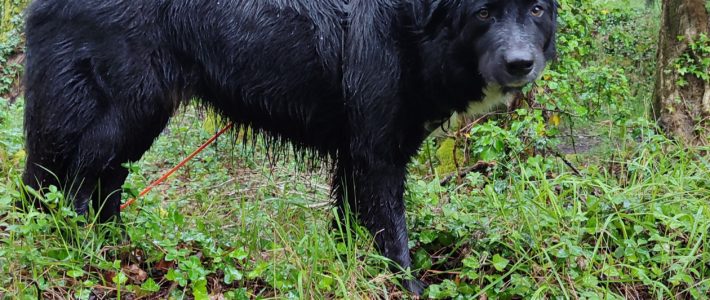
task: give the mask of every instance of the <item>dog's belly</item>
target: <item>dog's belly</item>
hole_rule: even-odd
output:
[[[342,146],[348,135],[347,124],[347,118],[342,105],[338,105],[336,99],[296,98],[275,100],[260,97],[256,102],[246,100],[241,102],[231,110],[224,111],[224,114],[236,123],[245,125],[271,136],[290,142],[296,145],[317,150],[325,154],[332,154]]]
[[[341,31],[332,23],[310,17],[307,13],[293,8],[279,7],[267,3],[252,2],[252,11],[245,9],[230,9],[230,15],[216,9],[212,12],[222,17],[203,21],[199,28],[186,21],[176,25],[175,36],[182,48],[172,54],[182,60],[183,69],[191,70],[196,82],[195,94],[216,108],[235,122],[247,125],[271,135],[322,151],[333,152],[346,136],[346,119],[341,82]]]

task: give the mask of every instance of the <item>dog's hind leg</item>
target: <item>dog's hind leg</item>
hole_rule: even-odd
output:
[[[66,198],[71,200],[74,208],[77,213],[84,215],[88,212],[90,200],[102,175],[106,172],[110,162],[116,158],[116,148],[121,142],[121,138],[116,128],[108,122],[106,116],[102,116],[100,112],[96,112],[90,116],[92,120],[91,125],[81,128],[68,128],[67,125],[61,126],[42,126],[41,133],[46,139],[39,139],[32,134],[28,134],[28,162],[24,176],[25,183],[35,189],[46,188],[50,185],[56,185],[63,191]],[[53,151],[43,146],[43,142],[49,145],[55,145],[60,142],[67,145],[66,147],[58,147]],[[78,118],[71,109],[66,109],[64,115],[68,115]],[[36,120],[35,124],[27,125],[28,132],[38,125]],[[42,123],[55,121],[50,118],[38,121]],[[61,142],[52,137],[64,137]],[[72,134],[66,133],[73,130]]]
[[[77,199],[88,199],[91,195],[96,183],[96,178],[92,176],[79,175],[71,172],[61,164],[56,164],[56,159],[45,159],[44,153],[28,149],[28,155],[25,170],[23,174],[23,181],[27,190],[32,189],[38,192],[42,197],[46,197],[50,187],[53,186],[60,190],[66,199],[70,199],[77,212],[82,213],[86,211],[82,209],[83,203]],[[47,208],[62,203],[44,203],[34,197],[32,193],[26,192],[25,196],[31,204],[37,208],[46,212],[51,211]]]
[[[109,221],[113,218],[120,221],[120,210],[122,186],[128,174],[128,170],[124,168],[119,164],[114,163],[106,169],[104,171],[99,178],[95,193],[93,194],[92,201],[94,211],[98,213],[98,219],[99,223],[103,223]]]
[[[76,211],[80,213],[86,213],[88,206],[88,200],[92,199],[93,208],[98,215],[99,222],[105,222],[114,218],[120,222],[121,187],[128,174],[128,170],[121,165],[126,162],[136,161],[149,149],[155,139],[167,124],[172,111],[161,106],[162,102],[152,98],[137,100],[141,104],[134,106],[124,105],[117,105],[99,118],[97,122],[82,134],[72,161],[78,162],[78,166],[75,171],[77,178],[81,178],[89,183],[90,191],[80,193],[73,199]],[[126,102],[116,100],[117,104]]]
[[[93,208],[98,214],[99,222],[106,222],[114,218],[118,219],[120,215],[121,193],[123,183],[128,175],[128,170],[122,164],[128,162],[134,162],[139,160],[142,156],[150,147],[155,139],[165,127],[173,111],[172,109],[166,109],[157,106],[144,116],[138,118],[133,122],[121,124],[125,129],[122,137],[119,137],[123,142],[114,145],[117,155],[108,161],[106,166],[102,171],[98,180],[97,190],[93,195]],[[161,103],[163,102],[151,99],[148,103]],[[137,117],[133,111],[133,118]]]
[[[47,81],[34,80],[37,72],[33,70],[29,73],[26,117],[25,121],[28,159],[23,179],[25,184],[36,189],[52,184],[60,187],[71,200],[77,213],[86,215],[91,198],[101,222],[119,216],[120,188],[128,173],[121,165],[125,162],[138,160],[149,147],[165,126],[174,109],[174,102],[166,102],[153,77],[145,76],[140,79],[148,82],[131,83],[143,89],[128,89],[112,88],[121,91],[112,93],[101,86],[88,70],[80,65],[69,70],[74,72],[67,81],[54,80],[54,82],[63,82],[63,86],[53,87]],[[46,74],[50,70],[42,70]]]
[[[91,165],[101,167],[97,175],[97,187],[93,195],[93,208],[98,214],[99,222],[106,222],[113,218],[120,219],[121,188],[128,174],[128,170],[122,166],[123,163],[138,161],[149,148],[165,127],[179,102],[174,101],[159,89],[156,77],[152,76],[145,76],[140,83],[134,84],[143,88],[137,89],[126,97],[113,100],[111,109],[103,116],[101,124],[84,136],[81,144],[86,152],[81,155],[82,159],[91,161]],[[147,69],[144,73],[150,73]]]
[[[49,66],[31,55],[26,68],[25,127],[27,160],[23,178],[24,184],[42,194],[44,189],[54,185],[64,192],[66,198],[71,199],[77,212],[82,214],[86,213],[86,204],[95,186],[99,167],[81,157],[80,153],[85,152],[80,144],[82,139],[100,116],[99,92],[81,71],[82,63],[67,61],[60,65]],[[39,202],[27,193],[36,206],[43,207]],[[99,148],[101,145],[93,144],[90,148]]]

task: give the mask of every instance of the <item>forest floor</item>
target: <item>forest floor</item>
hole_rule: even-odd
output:
[[[533,88],[538,100],[565,98],[563,87],[581,81],[601,83],[592,95],[574,94],[574,102],[592,98],[600,115],[586,118],[570,117],[519,112],[481,124],[458,138],[453,150],[464,154],[469,161],[455,164],[462,170],[480,161],[490,164],[441,184],[452,172],[445,167],[449,152],[446,138],[430,138],[411,165],[406,194],[410,246],[418,278],[429,284],[425,297],[435,299],[701,299],[710,293],[710,148],[684,148],[658,134],[645,113],[652,77],[630,74],[639,70],[628,66],[630,85],[613,79],[599,78],[594,74],[619,75],[601,67],[616,59],[644,61],[644,56],[635,56],[648,37],[622,34],[626,27],[597,38],[622,37],[616,43],[628,44],[629,51],[594,56],[574,73],[590,77],[578,78],[559,70],[575,56],[566,52],[575,29],[576,16],[563,16],[561,51],[566,57],[555,64],[543,80],[560,85],[542,84]],[[411,298],[397,287],[404,275],[389,272],[386,260],[373,249],[372,238],[359,227],[355,236],[331,230],[332,210],[330,204],[328,167],[311,168],[309,163],[294,158],[288,148],[273,154],[257,136],[255,143],[242,143],[245,132],[239,130],[222,137],[164,183],[122,212],[124,225],[100,224],[71,212],[62,193],[52,190],[42,199],[53,208],[51,212],[21,211],[12,205],[20,199],[20,178],[25,158],[22,129],[23,104],[20,84],[22,50],[21,39],[1,45],[0,102],[0,299],[111,299],[350,299]],[[207,140],[217,129],[212,115],[189,106],[179,112],[142,160],[126,166],[132,172],[124,187],[123,200],[129,199]],[[605,13],[589,3],[578,7],[599,18],[638,22],[641,8],[620,4],[618,10]],[[579,109],[568,116],[583,115]]]

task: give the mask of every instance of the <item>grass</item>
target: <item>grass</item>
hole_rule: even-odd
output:
[[[565,58],[552,68],[548,81],[560,84],[556,90],[544,85],[532,89],[539,99],[595,99],[597,114],[562,118],[562,129],[555,129],[544,110],[520,111],[483,123],[462,135],[471,164],[481,157],[492,158],[497,163],[441,184],[447,174],[439,154],[451,151],[441,139],[429,140],[411,167],[406,195],[411,252],[420,278],[430,284],[425,297],[439,299],[707,299],[710,292],[710,161],[707,148],[684,148],[658,134],[644,114],[652,80],[648,75],[648,43],[639,41],[651,33],[653,23],[613,12],[609,14],[623,20],[614,28],[600,27],[596,36],[584,37],[585,27],[568,18],[562,34],[598,39],[595,43],[618,43],[608,47],[620,51],[584,56],[560,43]],[[347,235],[331,229],[327,169],[312,170],[296,159],[272,160],[260,143],[244,146],[228,136],[220,139],[165,183],[123,212],[124,231],[114,224],[101,225],[73,214],[60,191],[46,194],[44,201],[53,208],[51,213],[19,212],[13,205],[19,198],[19,178],[23,166],[22,101],[12,91],[21,68],[4,64],[0,88],[0,298],[88,299],[93,298],[170,299],[355,299],[410,298],[396,287],[403,275],[389,273],[367,234]],[[127,166],[132,172],[124,188],[124,199],[131,197],[209,137],[215,130],[203,113],[187,107],[171,124],[141,161]],[[580,153],[553,154],[548,148],[570,149],[570,141],[582,133],[596,138]],[[15,61],[21,39],[16,35],[2,45],[1,62]],[[576,72],[562,71],[574,59],[584,60]],[[626,83],[603,81],[605,75],[626,77]],[[632,9],[624,1],[605,1],[620,9]],[[633,34],[621,34],[631,23],[639,26]],[[560,157],[565,159],[579,171],[577,175]],[[578,90],[593,91],[588,95],[573,94]],[[553,135],[572,131],[560,140]],[[642,70],[618,74],[616,70]]]

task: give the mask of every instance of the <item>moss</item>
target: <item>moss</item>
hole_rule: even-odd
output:
[[[454,150],[456,143],[455,139],[449,138],[442,142],[436,152],[436,156],[439,162],[439,164],[436,169],[438,174],[447,174],[456,171],[456,163],[454,155]],[[463,157],[463,152],[460,148],[456,150],[456,158],[459,158]]]

